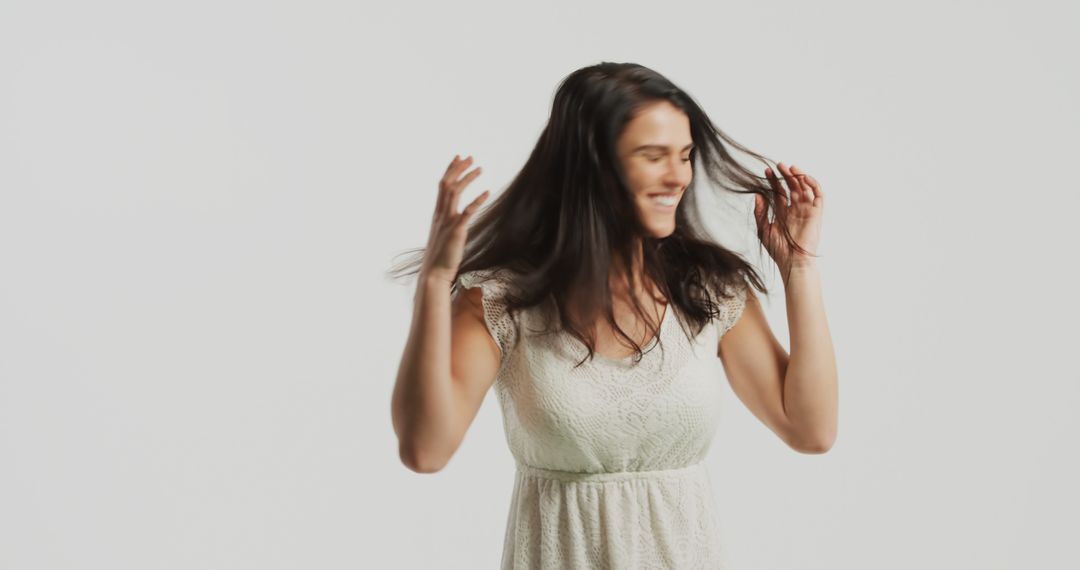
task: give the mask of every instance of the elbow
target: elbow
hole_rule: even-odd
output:
[[[795,448],[798,452],[806,454],[823,454],[827,452],[831,449],[833,443],[830,441],[820,440],[816,440],[811,442],[805,443]]]
[[[447,462],[436,457],[429,453],[425,453],[417,449],[413,446],[403,445],[399,445],[399,456],[403,465],[412,471],[423,474],[429,474],[438,472],[444,468]]]
[[[790,447],[801,453],[808,454],[823,454],[829,451],[833,447],[836,437],[835,431],[828,434],[803,437],[797,438],[789,442]]]

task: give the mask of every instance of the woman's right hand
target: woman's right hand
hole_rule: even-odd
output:
[[[481,172],[481,168],[477,167],[461,178],[461,173],[473,163],[471,155],[462,160],[456,155],[440,181],[437,201],[432,220],[432,224],[420,274],[421,279],[428,277],[443,279],[449,284],[455,280],[462,259],[467,235],[468,223],[474,213],[490,194],[490,190],[486,190],[471,202],[459,214],[457,207],[460,194]]]

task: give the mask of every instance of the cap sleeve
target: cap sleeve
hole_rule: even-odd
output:
[[[739,284],[732,290],[730,290],[729,295],[734,295],[728,298],[719,297],[718,301],[720,305],[720,314],[714,321],[714,325],[720,338],[736,323],[744,310],[748,293],[749,287],[745,282],[740,280]]]
[[[504,360],[507,354],[511,352],[517,341],[517,329],[515,321],[507,311],[507,295],[511,288],[508,276],[505,271],[497,270],[475,270],[460,274],[455,281],[458,291],[479,287],[482,292],[482,304],[485,323],[489,332],[500,349],[500,359]]]

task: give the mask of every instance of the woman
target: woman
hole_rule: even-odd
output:
[[[459,195],[482,171],[456,156],[442,177],[428,244],[411,264],[419,275],[412,324],[395,385],[391,410],[403,464],[422,474],[440,470],[456,451],[490,387],[495,387],[502,410],[507,439],[517,467],[503,550],[503,568],[722,568],[723,553],[704,459],[715,431],[721,367],[740,400],[791,448],[808,454],[827,451],[837,435],[837,374],[815,263],[823,205],[822,189],[815,179],[793,166],[777,165],[787,188],[768,167],[761,178],[735,163],[724,143],[766,161],[723,135],[687,94],[656,72],[636,64],[602,63],[575,71],[559,85],[548,123],[529,159],[503,194],[470,225],[488,190],[458,212]],[[696,215],[693,172],[698,165],[716,186],[754,196],[758,237],[784,276],[791,335],[790,357],[775,338],[750,287],[766,293],[762,280],[746,261],[707,238]]]

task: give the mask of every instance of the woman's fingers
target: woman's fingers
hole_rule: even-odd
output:
[[[463,211],[458,223],[461,224],[467,224],[468,221],[479,207],[486,199],[490,194],[490,190],[486,190],[468,204]]]
[[[460,193],[482,170],[478,167],[461,179],[462,172],[472,163],[471,155],[461,160],[460,155],[455,155],[440,181],[439,190],[436,206],[436,215],[451,215],[456,214],[457,201]]]
[[[754,199],[754,216],[759,233],[764,229],[767,224],[767,211],[765,198],[761,195],[755,194]]]
[[[433,217],[437,218],[441,216],[445,210],[445,206],[448,201],[448,190],[450,182],[449,177],[460,159],[459,155],[455,155],[440,180],[438,186],[438,191],[436,204]]]
[[[823,198],[823,195],[820,184],[813,177],[808,174],[802,173],[804,174],[803,178],[806,184],[808,184],[812,190],[815,198],[819,199]]]
[[[801,189],[801,197],[806,199],[810,203],[812,204],[815,197],[815,193],[812,187],[805,172],[793,165],[791,165],[790,170],[800,185]]]
[[[448,167],[442,179],[442,183],[450,184],[457,180],[460,176],[461,172],[473,161],[471,155],[463,159],[461,159],[459,155],[455,155],[455,157]]]
[[[783,215],[786,211],[788,206],[787,201],[788,197],[783,186],[776,175],[771,168],[766,168],[766,176],[768,179],[771,186],[779,197],[776,204],[776,215]]]
[[[787,184],[793,205],[796,200],[806,197],[805,191],[796,174],[792,171],[790,166],[785,166],[782,162],[778,164]]]
[[[442,216],[446,216],[452,214],[451,205],[456,187],[455,183],[460,175],[461,171],[465,168],[471,159],[471,157],[467,157],[463,160],[456,154],[455,159],[451,163],[440,182],[440,206],[439,211]]]
[[[820,208],[824,206],[824,195],[820,185],[817,180],[802,170],[792,165],[791,171],[798,176],[799,180],[806,192],[806,197],[809,204],[813,207]]]
[[[449,205],[450,210],[449,211],[450,214],[456,214],[459,197],[463,191],[482,171],[482,167],[478,167],[467,173],[463,178],[462,178],[454,183],[454,189],[451,195],[451,201]]]

